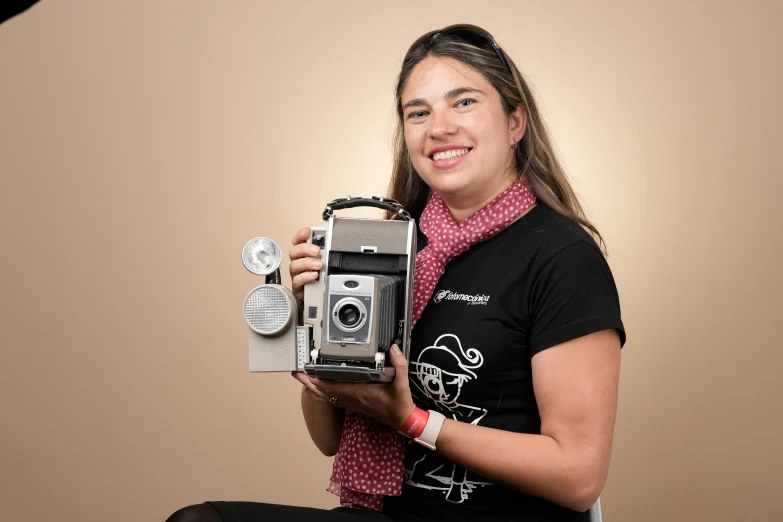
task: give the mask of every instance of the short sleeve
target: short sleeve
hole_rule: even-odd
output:
[[[542,350],[585,335],[608,329],[616,329],[620,335],[621,347],[625,344],[626,336],[621,318],[619,297],[612,273],[602,253],[596,246],[581,241],[557,252],[544,265],[531,287],[530,301],[531,339],[530,343],[531,357]]]

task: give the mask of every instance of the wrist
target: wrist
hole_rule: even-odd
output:
[[[426,411],[416,407],[400,428],[399,433],[411,439],[415,442],[433,451],[436,451],[436,443],[443,425],[446,419],[440,412],[434,410]]]
[[[425,427],[429,417],[429,412],[420,408],[414,406],[413,410],[408,415],[406,419],[399,428],[399,432],[403,435],[409,438],[415,438],[421,435]]]

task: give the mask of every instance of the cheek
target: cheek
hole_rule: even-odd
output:
[[[496,142],[500,137],[500,132],[501,130],[498,126],[484,120],[478,120],[472,126],[470,132],[475,140],[479,142],[482,142],[486,149],[494,147]]]
[[[416,128],[407,128],[404,132],[404,139],[407,147],[412,153],[416,153],[420,152],[422,134],[420,129]]]
[[[414,168],[421,173],[421,172],[426,166],[428,158],[423,157],[424,140],[426,139],[426,133],[423,133],[419,128],[415,128],[412,130],[406,130],[404,134],[405,143],[410,155]]]
[[[471,138],[484,143],[487,146],[493,146],[497,140],[503,140],[506,130],[505,116],[499,108],[499,112],[486,110],[482,111],[475,111],[469,114],[464,123],[464,130]]]

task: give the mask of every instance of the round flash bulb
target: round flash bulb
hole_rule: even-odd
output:
[[[279,247],[273,240],[263,237],[258,237],[249,241],[243,249],[242,256],[242,260],[246,269],[252,273],[258,275],[268,275],[277,270],[281,263],[282,255]]]

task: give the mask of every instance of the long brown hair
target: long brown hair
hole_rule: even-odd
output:
[[[578,223],[590,232],[606,254],[606,246],[596,227],[588,221],[563,168],[557,158],[551,138],[529,87],[523,76],[507,54],[505,58],[512,73],[507,70],[495,52],[471,45],[452,35],[433,31],[418,38],[406,53],[396,86],[396,103],[397,123],[394,138],[394,154],[392,174],[388,191],[389,197],[399,201],[414,218],[419,219],[430,196],[430,190],[413,168],[404,138],[403,115],[401,99],[403,89],[414,67],[427,56],[438,56],[456,59],[478,71],[490,82],[499,93],[505,113],[509,115],[520,106],[527,116],[526,129],[523,137],[518,143],[515,150],[515,168],[518,176],[526,176],[537,198],[547,206]]]

